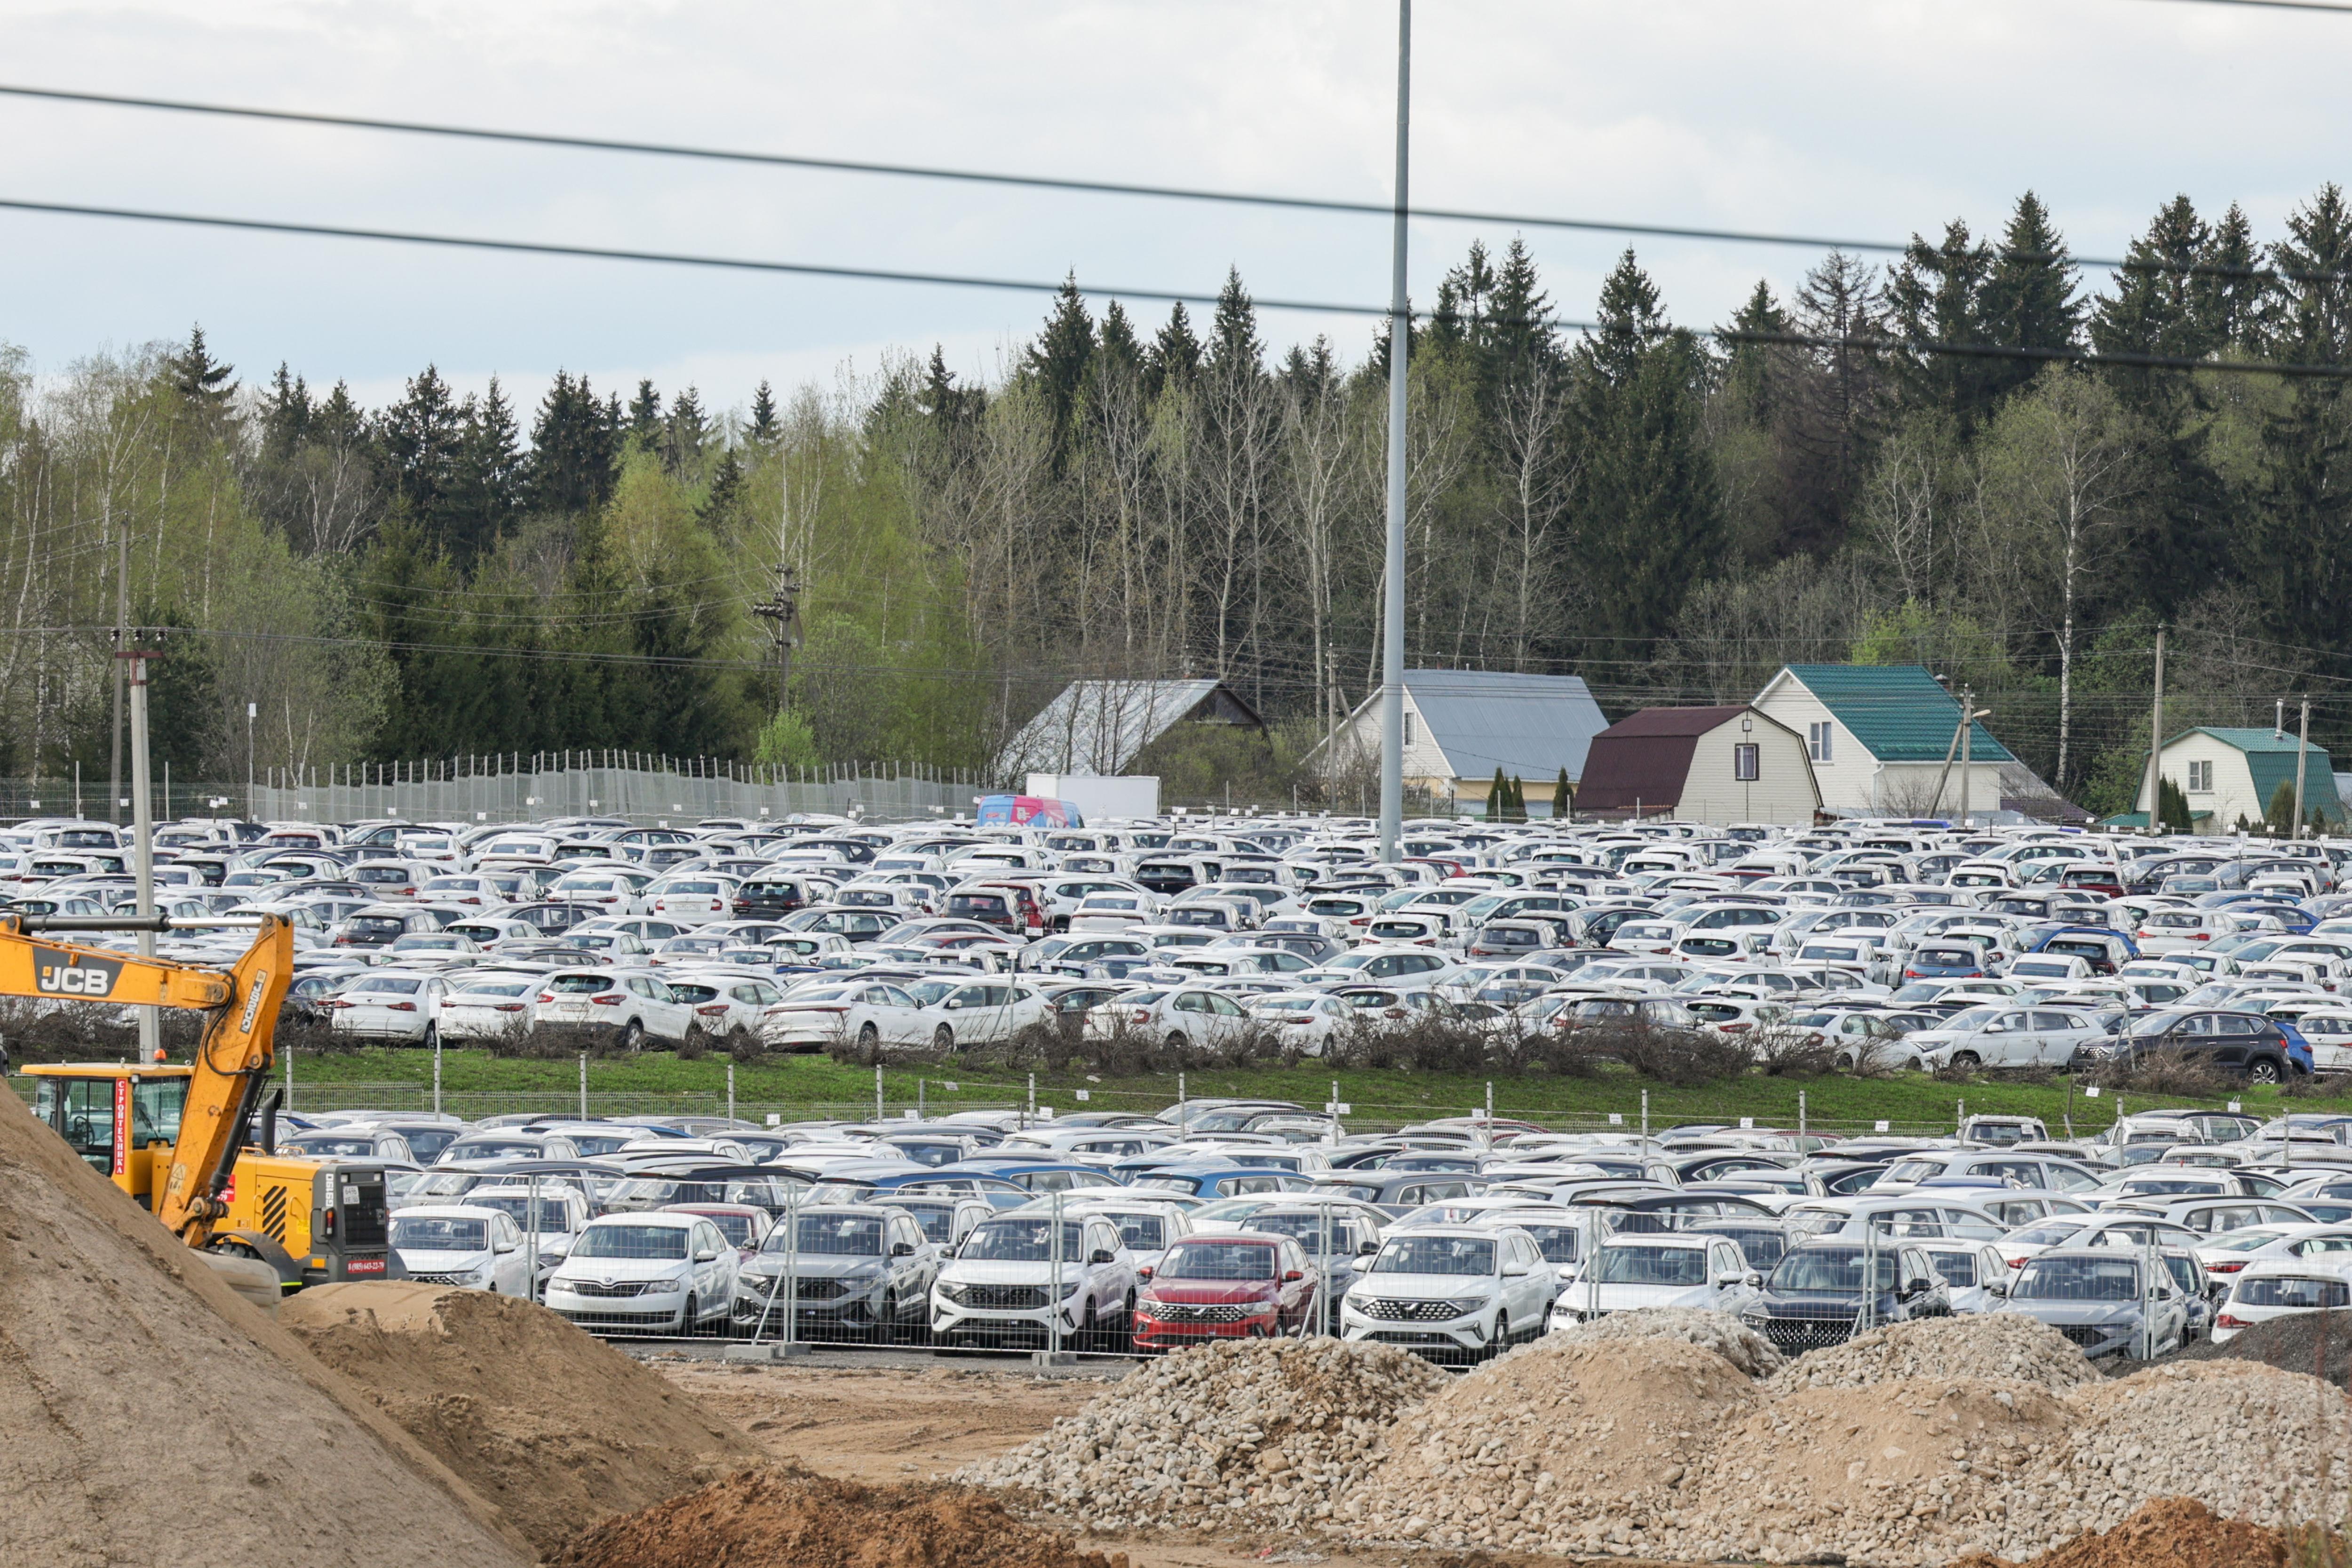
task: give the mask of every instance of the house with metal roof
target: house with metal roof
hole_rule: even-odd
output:
[[[1222,681],[1207,679],[1177,679],[1080,680],[1072,682],[1015,734],[999,755],[997,772],[1004,779],[1019,779],[1032,772],[1065,776],[1115,776],[1123,774],[1146,749],[1181,724],[1195,723],[1247,728],[1263,733],[1265,722],[1254,708]]]
[[[1405,784],[1462,808],[1483,811],[1497,769],[1522,785],[1531,817],[1550,815],[1559,775],[1564,769],[1572,785],[1584,773],[1588,747],[1608,723],[1581,677],[1481,670],[1417,669],[1403,673],[1403,774]],[[1381,731],[1380,696],[1376,689],[1310,756],[1308,761],[1338,759],[1341,766],[1354,766],[1380,755]]]
[[[1973,816],[2000,809],[2005,779],[2023,772],[2022,765],[1979,721],[1971,721],[1962,748],[1959,701],[1926,668],[1916,665],[1785,665],[1750,704],[1757,711],[1803,737],[1824,810],[1864,816],[1958,816],[1964,807]]]
[[[1619,721],[1592,739],[1575,806],[1580,817],[1672,818],[1718,826],[1748,823],[1806,826],[1813,823],[1821,803],[1804,736],[1746,704],[1708,707],[1644,709]]]
[[[2161,775],[2184,791],[2196,831],[2228,832],[2242,819],[2255,826],[2264,821],[2270,802],[2283,785],[2291,791],[2295,784],[2298,750],[2303,751],[2305,819],[2316,811],[2332,830],[2341,830],[2347,819],[2328,752],[2316,743],[2299,742],[2297,736],[2274,729],[2200,726],[2168,738],[2158,756]],[[2149,806],[2147,781],[2142,779],[2137,820],[2144,824]]]

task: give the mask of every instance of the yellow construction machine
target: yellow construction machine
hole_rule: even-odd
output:
[[[363,1164],[273,1155],[276,1096],[262,1099],[274,1058],[273,1030],[291,978],[292,928],[277,916],[249,917],[259,928],[250,950],[226,972],[40,938],[78,932],[170,930],[184,924],[164,917],[0,916],[0,993],[51,1004],[96,1003],[194,1009],[208,1015],[192,1060],[27,1066],[37,1088],[32,1112],[193,1248],[268,1264],[283,1289],[345,1279],[383,1279],[391,1271],[383,1172]]]

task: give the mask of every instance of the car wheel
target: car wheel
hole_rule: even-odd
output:
[[[689,1291],[682,1309],[678,1332],[682,1335],[691,1335],[698,1325],[698,1297]]]
[[[1951,1058],[1951,1067],[1963,1071],[1973,1071],[1981,1066],[1981,1058],[1975,1052],[1963,1051],[1955,1053]]]
[[[437,1025],[428,1023],[420,1042],[423,1048],[429,1050],[436,1048],[438,1042]]]
[[[1491,1360],[1501,1353],[1509,1341],[1509,1328],[1507,1311],[1498,1312],[1492,1336],[1483,1353],[1482,1359]]]
[[[644,1036],[644,1031],[641,1022],[632,1018],[625,1026],[621,1038],[621,1046],[624,1050],[635,1052],[641,1048]]]
[[[879,1035],[877,1026],[869,1021],[861,1027],[857,1036],[857,1045],[862,1050],[872,1051],[878,1047]]]
[[[1180,1051],[1187,1047],[1189,1043],[1186,1037],[1181,1032],[1171,1032],[1165,1043],[1168,1049]]]
[[[1076,1346],[1083,1351],[1099,1349],[1102,1335],[1098,1323],[1096,1303],[1090,1299],[1087,1302],[1076,1335]]]
[[[942,1053],[953,1049],[955,1036],[950,1026],[941,1023],[935,1030],[932,1040],[933,1048]]]
[[[1834,1061],[1834,1065],[1837,1069],[1843,1071],[1850,1071],[1853,1069],[1855,1064],[1853,1056],[1850,1053],[1837,1057]]]
[[[2265,1085],[2276,1085],[2281,1081],[2282,1076],[2278,1064],[2273,1059],[2257,1059],[2248,1065],[2247,1075],[2250,1082]]]
[[[897,1341],[898,1310],[895,1290],[887,1290],[874,1327],[873,1341],[877,1343],[891,1343]]]

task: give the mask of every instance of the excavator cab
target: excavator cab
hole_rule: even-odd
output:
[[[37,1081],[33,1114],[64,1139],[83,1160],[152,1211],[155,1160],[160,1156],[168,1166],[171,1147],[176,1143],[193,1068],[186,1064],[121,1065],[88,1064],[38,1065],[25,1069]]]

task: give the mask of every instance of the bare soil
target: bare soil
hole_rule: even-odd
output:
[[[2166,1498],[2147,1502],[2112,1530],[2086,1534],[2027,1562],[2023,1568],[2284,1568],[2289,1558],[2290,1542],[2286,1532],[2217,1517],[2202,1503],[2188,1498]],[[1956,1560],[1951,1568],[2016,1568],[1999,1558],[1976,1557]]]
[[[600,1520],[667,1500],[756,1458],[761,1451],[741,1431],[637,1363],[541,1306],[485,1292],[408,1282],[335,1284],[303,1291],[280,1307],[278,1320],[324,1361],[355,1383],[396,1423],[499,1506],[541,1551],[551,1551]]]
[[[0,1110],[0,1443],[9,1469],[8,1501],[0,1507],[0,1568],[112,1568],[131,1563],[294,1563],[347,1568],[523,1568],[533,1551],[479,1496],[193,1254],[10,1100]]]

